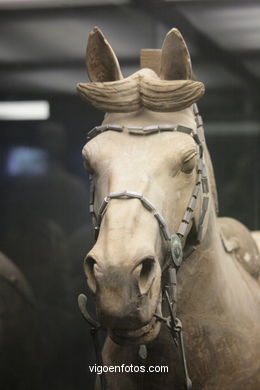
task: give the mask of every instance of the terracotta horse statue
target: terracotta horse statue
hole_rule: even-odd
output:
[[[256,241],[248,229],[235,219],[217,217],[217,195],[212,165],[203,134],[203,124],[195,102],[205,93],[203,83],[194,80],[189,53],[183,38],[178,30],[173,29],[166,35],[161,51],[155,53],[155,61],[145,59],[148,66],[126,78],[122,76],[118,61],[111,47],[100,30],[96,27],[89,35],[86,59],[90,83],[79,83],[77,87],[81,97],[98,109],[106,112],[103,123],[89,132],[88,141],[82,150],[85,164],[91,176],[90,212],[94,221],[97,241],[86,257],[84,267],[88,285],[95,296],[98,322],[109,331],[102,352],[103,366],[132,366],[136,370],[105,372],[105,388],[130,390],[141,389],[191,389],[200,390],[260,390],[260,256]],[[168,372],[152,372],[151,367],[168,366]],[[101,389],[102,382],[97,375],[96,389]],[[183,337],[176,335],[181,328],[180,319],[184,330]],[[186,359],[183,349],[183,338],[186,349]],[[146,368],[137,372],[141,365]]]

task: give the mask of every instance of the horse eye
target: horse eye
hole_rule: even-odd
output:
[[[196,161],[196,157],[197,153],[195,152],[183,161],[182,167],[181,171],[187,174],[188,174],[192,172],[195,166]]]

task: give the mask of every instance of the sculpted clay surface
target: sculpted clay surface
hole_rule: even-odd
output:
[[[177,313],[183,324],[188,366],[194,390],[260,390],[260,288],[259,284],[260,258],[256,242],[246,227],[233,219],[217,217],[217,196],[213,171],[205,141],[201,138],[201,147],[195,142],[200,131],[196,116],[195,102],[203,95],[204,87],[202,83],[192,80],[191,62],[186,44],[178,30],[172,29],[166,36],[161,53],[160,74],[155,73],[152,62],[149,69],[143,69],[127,78],[123,78],[115,54],[99,29],[95,28],[90,34],[87,52],[87,67],[91,83],[79,83],[77,88],[82,97],[99,109],[106,111],[103,125],[108,125],[105,131],[90,139],[83,150],[86,167],[91,172],[95,188],[94,201],[94,214],[98,215],[100,206],[110,193],[126,191],[142,194],[162,215],[170,233],[176,233],[186,211],[198,179],[198,162],[203,148],[202,161],[207,172],[208,190],[203,189],[201,180],[196,206],[186,230],[181,238],[184,251],[189,246],[195,246],[195,250],[184,259],[177,273]],[[169,372],[160,374],[106,373],[107,388],[128,390],[145,389],[184,389],[184,378],[179,353],[165,324],[161,323],[159,317],[167,314],[163,288],[168,281],[167,270],[169,263],[168,242],[164,239],[156,213],[144,207],[140,199],[130,197],[112,198],[102,214],[97,241],[85,260],[85,271],[90,288],[96,296],[98,321],[109,331],[103,350],[103,365],[133,364],[138,365],[169,365]],[[155,131],[149,135],[140,135],[145,126],[172,126],[176,131]],[[138,352],[140,343],[146,345],[148,354],[146,359],[140,359]],[[179,132],[177,126],[190,129],[191,133]],[[203,198],[208,198],[208,208],[203,208]],[[122,130],[109,130],[109,126],[116,126]],[[100,389],[99,377],[95,388]],[[158,51],[155,64],[158,70]],[[200,235],[196,232],[201,224]]]

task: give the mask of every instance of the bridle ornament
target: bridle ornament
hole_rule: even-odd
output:
[[[195,185],[189,201],[176,233],[171,234],[164,218],[155,206],[141,193],[129,190],[109,193],[103,200],[96,214],[94,206],[95,196],[95,189],[92,175],[90,175],[90,201],[89,208],[95,233],[95,238],[97,239],[102,221],[110,202],[116,199],[136,199],[140,201],[144,208],[150,212],[158,222],[161,233],[168,246],[167,256],[170,260],[165,262],[164,266],[168,271],[168,282],[164,287],[164,294],[169,311],[169,317],[162,317],[155,315],[158,320],[166,323],[176,344],[178,345],[180,349],[185,379],[185,388],[188,390],[192,389],[192,383],[188,373],[186,360],[181,321],[176,316],[177,294],[177,280],[176,275],[183,259],[187,258],[196,248],[202,239],[204,219],[208,208],[209,199],[208,197],[209,189],[207,173],[203,153],[204,135],[203,122],[198,110],[197,105],[193,103],[193,109],[197,127],[196,132],[191,128],[181,125],[176,126],[166,125],[152,125],[144,127],[126,127],[117,125],[109,124],[94,127],[88,134],[87,138],[87,142],[102,133],[109,131],[123,132],[125,129],[130,135],[141,136],[147,136],[164,132],[181,132],[192,136],[199,149],[199,156],[196,167],[197,173]],[[79,295],[79,307],[84,317],[88,322],[91,325],[95,348],[98,361],[102,364],[100,349],[97,345],[97,331],[101,326],[90,316],[86,309],[86,297],[82,294]],[[203,196],[198,225],[196,228],[196,238],[193,245],[187,243],[188,227],[193,217],[199,195],[202,191]],[[101,378],[102,389],[106,389],[105,377]]]

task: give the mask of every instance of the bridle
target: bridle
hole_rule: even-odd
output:
[[[196,167],[197,171],[196,182],[190,199],[176,233],[171,234],[164,218],[155,206],[141,193],[133,191],[125,190],[118,192],[111,192],[104,198],[96,214],[94,206],[95,196],[95,189],[92,176],[90,176],[90,201],[89,208],[95,233],[95,238],[97,239],[102,221],[110,202],[115,199],[135,199],[139,200],[145,209],[152,213],[158,223],[162,235],[168,246],[167,259],[165,266],[168,272],[168,281],[164,288],[164,293],[169,311],[169,317],[163,317],[156,315],[157,319],[166,323],[170,331],[175,342],[180,348],[185,380],[185,385],[187,390],[192,389],[192,383],[189,377],[186,361],[181,322],[176,316],[177,296],[177,279],[176,275],[183,259],[186,259],[196,248],[202,240],[204,219],[208,208],[209,199],[208,195],[209,191],[209,187],[206,166],[204,161],[203,146],[205,142],[203,124],[197,105],[193,103],[193,110],[197,126],[196,131],[188,127],[181,125],[176,126],[166,125],[154,125],[143,127],[127,127],[110,124],[103,125],[95,127],[88,133],[87,142],[102,133],[109,131],[123,132],[125,129],[130,135],[141,136],[147,136],[164,132],[181,132],[192,136],[199,149],[199,156]],[[86,306],[87,299],[85,295],[80,294],[79,299],[79,307],[84,317],[91,325],[98,363],[102,365],[102,359],[100,350],[97,340],[97,331],[101,326],[91,317],[87,311]],[[203,195],[198,225],[196,228],[196,234],[192,244],[187,242],[187,238],[189,231],[188,227],[193,217],[199,195],[202,190]],[[104,375],[101,379],[102,389],[106,388]],[[144,350],[145,346],[142,347],[139,352]]]

